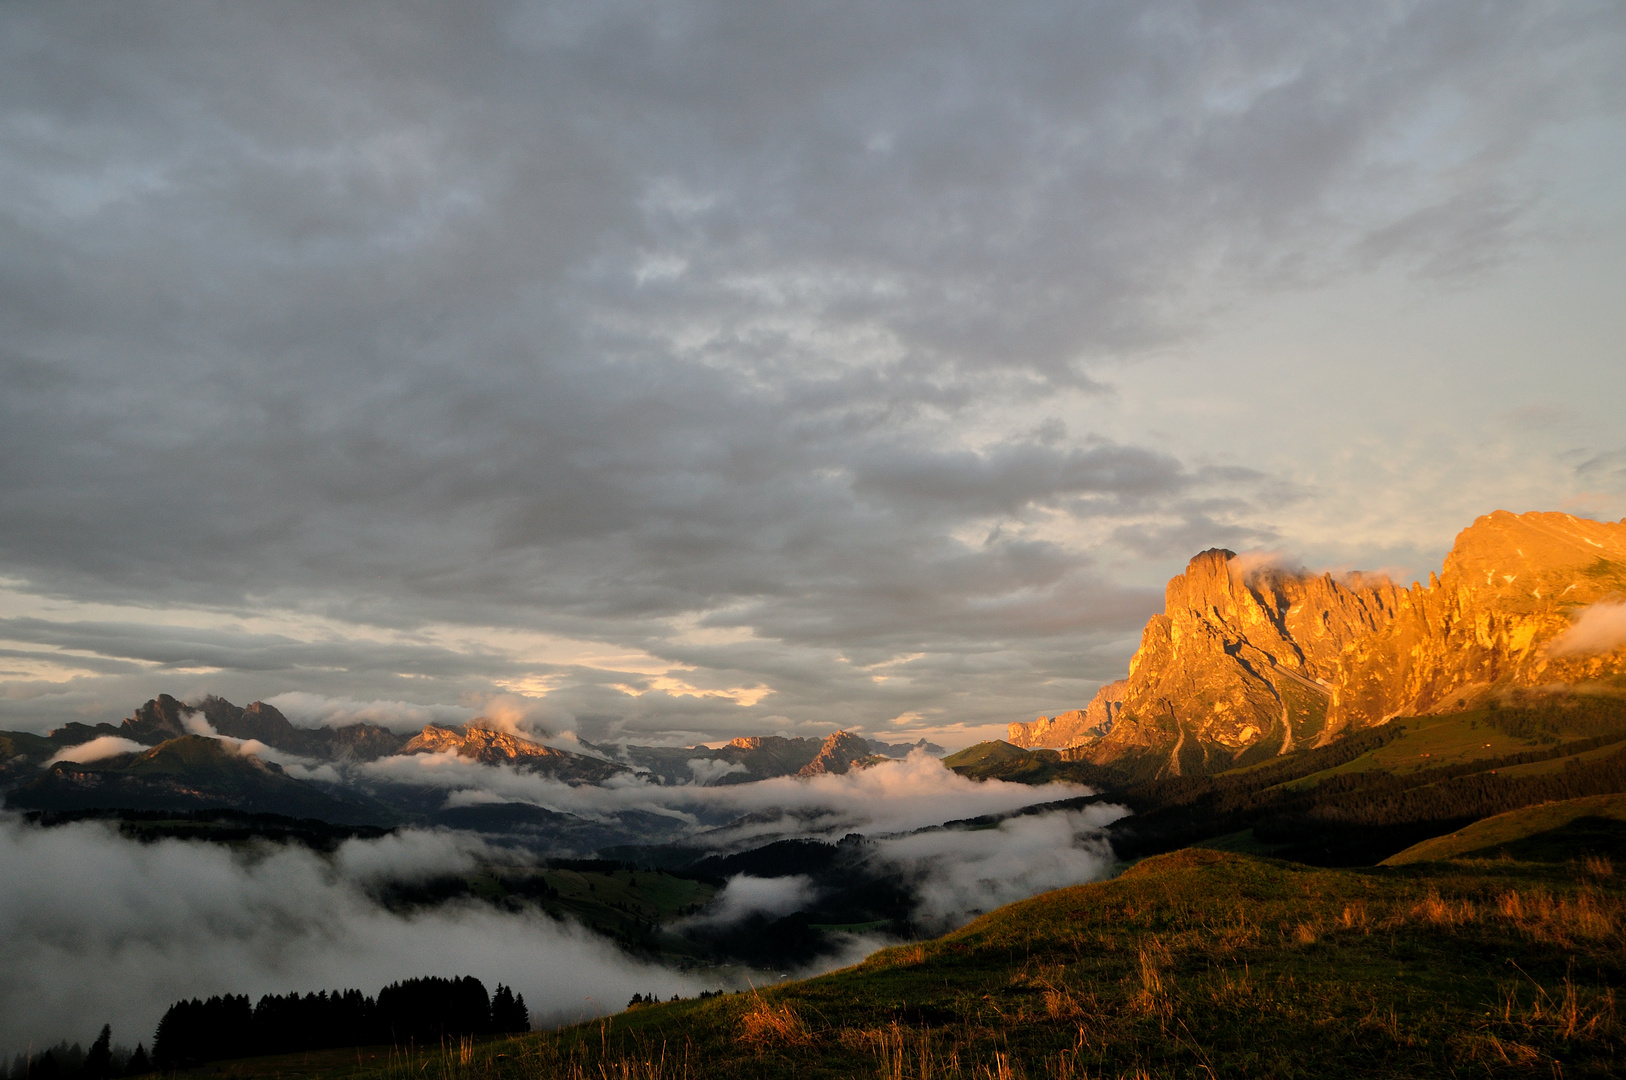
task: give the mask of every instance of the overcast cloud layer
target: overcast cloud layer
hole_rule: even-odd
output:
[[[494,694],[520,694],[550,727],[643,741],[854,728],[964,744],[1036,713],[1075,707],[1121,669],[1166,576],[1205,546],[1289,548],[1298,558],[1427,572],[1473,515],[1498,507],[1626,514],[1626,452],[1609,410],[1626,396],[1619,287],[1626,10],[1616,3],[606,4],[6,5],[0,28],[0,726],[43,729],[70,718],[115,720],[154,693],[298,698],[304,717],[475,715]]]

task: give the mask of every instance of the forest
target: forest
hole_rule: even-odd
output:
[[[519,1033],[531,1029],[524,997],[501,983],[490,996],[477,978],[422,977],[391,983],[372,998],[355,989],[263,996],[253,1005],[246,994],[177,1001],[163,1014],[154,1037],[150,1056],[143,1045],[127,1054],[111,1046],[111,1030],[106,1025],[88,1052],[65,1043],[37,1055],[17,1055],[5,1080],[98,1080],[192,1067],[212,1061],[365,1045],[426,1046],[465,1036]]]

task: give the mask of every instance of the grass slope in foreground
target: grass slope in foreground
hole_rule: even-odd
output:
[[[334,1055],[306,1073],[465,1078],[992,1077],[1362,1076],[1381,1077],[1519,1075],[1602,1077],[1626,1073],[1626,1037],[1616,1005],[1626,974],[1626,889],[1605,857],[1567,864],[1479,861],[1356,870],[1324,869],[1231,853],[1187,850],[1146,860],[1114,880],[1055,891],[999,910],[942,939],[881,951],[858,966],[805,982],[752,993],[638,1008],[602,1021],[414,1057]],[[268,1060],[216,1067],[236,1078],[291,1074],[293,1062]]]

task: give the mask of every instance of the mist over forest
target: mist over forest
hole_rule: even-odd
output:
[[[549,865],[592,865],[593,852],[560,847],[557,835],[408,825],[323,845],[262,838],[232,843],[139,834],[115,820],[67,820],[43,827],[11,812],[0,824],[0,923],[9,976],[0,989],[0,1049],[87,1039],[109,1022],[123,1045],[146,1041],[170,1001],[221,994],[265,995],[385,984],[422,975],[469,976],[522,993],[534,1024],[549,1026],[621,1009],[634,994],[690,996],[843,966],[904,934],[939,932],[1011,900],[1107,874],[1113,862],[1100,828],[1122,812],[1110,806],[1011,814],[1085,794],[1089,788],[971,781],[921,751],[842,774],[779,777],[719,787],[695,782],[663,784],[630,770],[605,783],[569,783],[531,771],[443,754],[387,757],[362,765],[309,763],[239,741],[221,745],[243,757],[280,756],[289,772],[333,791],[402,789],[446,807],[533,807],[561,818],[594,823],[593,838],[622,840],[624,863],[713,864],[714,893],[673,925],[703,942],[726,942],[743,925],[816,909],[833,886],[816,873],[821,852],[863,849],[845,872],[884,875],[901,905],[893,920],[743,955],[674,961],[520,899],[498,904],[461,886],[470,875],[517,875]],[[719,860],[789,842],[814,844],[813,873],[733,871]],[[52,761],[106,761],[135,756],[120,746],[86,744]],[[965,818],[997,821],[974,829],[941,825]],[[631,849],[625,842],[654,836],[663,843]],[[663,832],[642,827],[650,815],[664,821]]]

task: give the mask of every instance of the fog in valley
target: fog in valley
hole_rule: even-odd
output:
[[[685,996],[808,972],[700,968],[687,972],[633,957],[605,938],[534,909],[512,911],[464,898],[412,911],[391,910],[379,900],[381,888],[492,866],[535,864],[536,851],[445,829],[407,829],[376,839],[351,839],[327,856],[296,845],[257,843],[240,848],[199,841],[125,839],[108,823],[87,821],[44,829],[10,816],[0,827],[0,949],[7,971],[0,983],[0,1049],[11,1054],[65,1039],[87,1043],[102,1023],[111,1023],[118,1043],[148,1042],[162,1010],[179,998],[227,993],[265,994],[356,987],[371,995],[388,982],[428,974],[477,976],[490,988],[502,981],[524,994],[535,1024],[548,1025],[620,1010],[634,993]],[[606,821],[629,809],[668,815],[692,844],[733,852],[785,837],[836,839],[855,831],[875,840],[872,860],[914,891],[920,926],[943,930],[1001,904],[1058,886],[1101,878],[1113,863],[1099,830],[1123,811],[1103,806],[1014,817],[977,830],[932,828],[950,820],[1003,813],[1088,792],[1072,784],[1042,787],[966,780],[921,753],[907,759],[841,775],[776,779],[729,787],[661,786],[638,780],[575,787],[533,775],[432,755],[380,761],[374,772],[442,788],[452,800],[519,799]],[[694,921],[720,930],[756,912],[782,916],[817,898],[806,876],[763,878],[735,874]],[[849,935],[811,970],[845,966],[890,941]],[[701,824],[722,816],[723,828]]]

